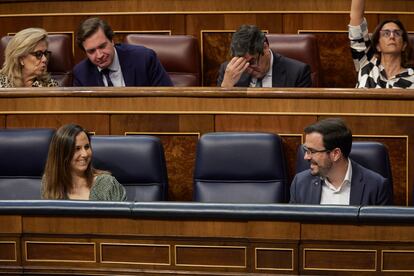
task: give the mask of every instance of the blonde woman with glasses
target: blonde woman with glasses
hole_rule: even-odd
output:
[[[414,71],[409,62],[411,51],[407,32],[403,25],[398,19],[382,21],[376,28],[373,33],[371,38],[369,37],[367,20],[364,18],[365,0],[352,0],[350,13],[349,36],[352,55],[358,75],[357,88],[414,88]]]
[[[53,79],[52,79],[47,71],[47,66],[51,53],[48,49],[47,33],[44,29],[38,28],[27,28],[17,33],[9,42],[5,50],[5,60],[1,70],[0,71],[0,88],[19,87],[51,87],[58,86],[58,83]]]

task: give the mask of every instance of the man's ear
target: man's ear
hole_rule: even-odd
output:
[[[340,148],[336,148],[331,151],[331,152],[333,155],[333,160],[334,162],[339,160],[343,156],[342,152]]]

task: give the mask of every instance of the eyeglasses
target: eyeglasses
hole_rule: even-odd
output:
[[[387,38],[391,37],[391,33],[392,35],[393,33],[394,37],[398,38],[402,37],[403,33],[403,31],[399,29],[395,30],[383,29],[385,30],[380,30],[380,32],[382,36]]]
[[[302,147],[304,154],[313,155],[317,153],[329,152],[331,151],[327,149],[319,150],[314,149],[306,147],[305,145],[302,145]]]
[[[262,56],[259,52],[258,56],[253,58],[248,61],[249,62],[249,66],[258,66],[260,61],[260,57]]]
[[[40,51],[31,52],[29,53],[38,59],[39,60],[41,60],[43,56],[45,56],[47,60],[48,58],[49,60],[51,53],[51,51],[45,50],[44,52],[39,50]]]

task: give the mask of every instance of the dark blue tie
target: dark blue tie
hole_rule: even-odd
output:
[[[104,76],[107,82],[108,86],[108,87],[112,87],[114,86],[111,80],[109,75],[110,71],[108,68],[104,68],[106,69],[102,69],[101,72]]]
[[[262,79],[257,79],[255,87],[262,87]]]

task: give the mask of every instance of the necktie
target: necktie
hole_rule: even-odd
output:
[[[106,69],[102,69],[101,72],[105,78],[107,82],[108,86],[107,84],[108,87],[113,87],[113,84],[111,80],[109,75],[110,71],[108,68],[104,68]]]
[[[262,87],[262,79],[257,79],[255,87]]]

